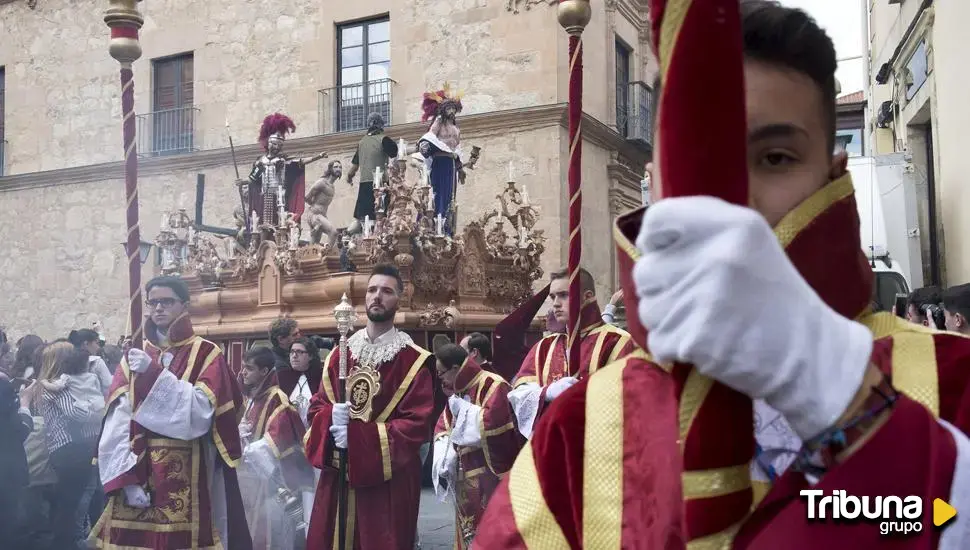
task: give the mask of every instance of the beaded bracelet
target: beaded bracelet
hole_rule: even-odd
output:
[[[841,425],[834,425],[813,438],[805,442],[794,464],[796,470],[819,478],[837,464],[836,456],[862,438],[878,416],[884,411],[893,407],[898,400],[899,394],[891,384],[890,380],[884,376],[879,384],[875,386],[863,405],[864,411]]]

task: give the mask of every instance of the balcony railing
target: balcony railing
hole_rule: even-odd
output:
[[[326,134],[366,129],[368,113],[375,112],[382,114],[386,123],[390,126],[392,118],[392,92],[395,82],[389,78],[364,83],[334,87],[320,90],[319,101],[320,134]]]
[[[199,150],[198,145],[202,143],[201,136],[196,135],[198,127],[199,107],[184,107],[157,111],[136,116],[137,120],[138,150],[139,156],[160,156],[186,153]]]
[[[6,174],[5,170],[6,166],[5,152],[6,148],[7,142],[6,140],[0,140],[0,177]]]
[[[652,97],[654,92],[649,86],[642,82],[633,82],[626,84],[618,84],[616,96],[617,120],[617,129],[621,136],[628,140],[652,147],[653,129]]]

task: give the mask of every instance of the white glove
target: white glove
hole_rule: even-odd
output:
[[[551,402],[568,389],[578,382],[578,379],[574,377],[564,377],[554,382],[547,387],[545,395],[545,399],[547,402]]]
[[[648,348],[660,362],[680,361],[692,364],[702,373],[755,399],[761,398],[784,415],[800,438],[809,439],[833,424],[845,410],[863,380],[872,349],[872,336],[867,328],[836,313],[811,288],[792,265],[766,221],[755,211],[706,196],[659,200],[646,212],[636,246],[644,253],[633,270],[639,299],[638,314],[648,333]]]
[[[349,413],[350,411],[348,403],[339,403],[332,406],[332,415],[331,424],[334,426],[347,426],[349,423],[350,417]]]
[[[448,399],[448,405],[452,415],[457,417],[461,411],[470,407],[473,406],[470,402],[453,394]]]
[[[348,442],[348,429],[347,425],[330,425],[330,432],[334,439],[336,446],[341,449],[346,449]]]
[[[138,485],[128,485],[123,488],[127,504],[132,507],[137,508],[148,508],[150,505],[150,498],[142,487]]]
[[[252,434],[252,425],[247,421],[245,420],[239,424],[238,427],[239,436],[241,440],[247,441],[251,438]]]
[[[147,371],[151,364],[152,360],[148,354],[141,350],[136,348],[132,348],[128,352],[127,356],[129,368],[132,372],[141,373]]]

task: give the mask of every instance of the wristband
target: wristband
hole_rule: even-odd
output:
[[[878,385],[872,387],[872,392],[863,404],[862,412],[840,425],[832,426],[813,438],[805,442],[794,465],[796,470],[819,478],[837,464],[836,456],[859,441],[871,428],[880,414],[886,410],[893,408],[899,397],[899,393],[893,388],[889,378],[884,376]]]

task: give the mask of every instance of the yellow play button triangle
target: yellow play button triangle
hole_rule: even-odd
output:
[[[933,521],[935,526],[939,527],[945,524],[957,515],[957,510],[951,506],[951,505],[939,498],[933,500]]]

